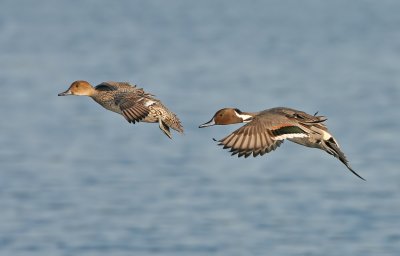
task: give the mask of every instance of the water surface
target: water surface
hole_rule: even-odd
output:
[[[396,1],[254,1],[250,2],[214,1],[9,1],[2,1],[0,12],[0,77],[2,81],[0,99],[0,144],[0,255],[9,255],[317,255],[398,255],[400,251],[400,190],[399,153],[400,45],[400,4]],[[323,152],[286,142],[277,151],[260,158],[238,159],[216,145],[211,138],[222,138],[240,126],[226,126],[198,129],[198,125],[209,120],[218,108],[234,106],[244,111],[255,111],[277,106],[287,106],[328,116],[327,123],[341,145],[354,169],[368,180],[364,182],[353,175],[337,160]],[[153,124],[129,125],[122,117],[102,109],[91,100],[83,97],[57,97],[73,80],[84,79],[94,84],[109,80],[130,81],[157,95],[166,105],[180,116],[185,127],[185,135],[174,134],[172,142]]]

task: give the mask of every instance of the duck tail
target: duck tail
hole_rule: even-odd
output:
[[[180,120],[177,115],[171,112],[171,116],[170,117],[165,119],[164,122],[170,127],[176,131],[183,134],[184,132],[184,130]]]
[[[332,137],[327,140],[322,140],[321,143],[322,149],[328,153],[339,159],[351,172],[359,178],[365,181],[366,180],[362,177],[351,168],[346,157],[342,151],[340,149],[333,137]]]

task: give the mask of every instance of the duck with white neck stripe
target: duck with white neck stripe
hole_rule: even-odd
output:
[[[243,112],[236,108],[225,108],[217,111],[210,121],[199,126],[199,128],[207,127],[215,125],[225,125],[239,123],[248,123],[217,142],[225,149],[230,149],[233,155],[243,156],[246,158],[251,155],[255,157],[269,152],[274,150],[282,144],[285,139],[307,147],[317,148],[323,150],[337,158],[355,175],[361,179],[365,180],[351,168],[346,157],[340,149],[339,145],[327,128],[323,122],[328,119],[323,116],[311,115],[301,111],[284,107],[277,107],[258,112]]]

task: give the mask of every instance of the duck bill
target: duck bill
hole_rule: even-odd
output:
[[[59,93],[58,96],[63,96],[72,95],[72,92],[68,89],[67,91]]]
[[[211,126],[215,125],[215,122],[213,117],[210,121],[200,125],[199,128],[202,128]]]

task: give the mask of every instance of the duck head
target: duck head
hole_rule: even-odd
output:
[[[95,89],[86,81],[80,80],[73,82],[68,89],[64,92],[58,94],[58,96],[76,95],[79,96],[90,96],[94,93]]]
[[[243,112],[236,108],[223,108],[216,112],[212,119],[208,122],[205,123],[199,126],[199,128],[202,128],[215,125],[226,125],[238,123],[246,123],[251,121],[253,117],[253,115],[252,114]]]

